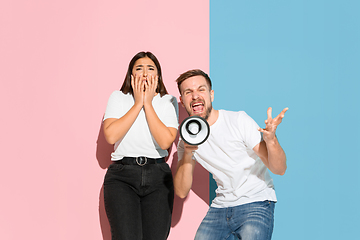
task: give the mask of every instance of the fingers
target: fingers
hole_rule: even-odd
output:
[[[152,90],[156,91],[157,85],[157,76],[155,76],[149,75],[148,77],[147,86],[147,90],[148,88],[151,92]]]
[[[151,75],[148,75],[147,80],[147,82],[145,84],[145,88],[146,94],[153,96],[155,95],[157,87],[157,75],[156,77]]]
[[[147,77],[147,81],[144,82],[145,90],[144,103],[149,104],[151,104],[154,96],[155,96],[157,84],[156,85],[156,80],[154,76],[152,75],[148,75]]]
[[[133,88],[134,91],[139,90],[141,90],[141,87],[142,85],[140,80],[141,76],[137,75],[135,75],[135,78],[132,74],[131,76],[131,84]]]
[[[284,117],[285,113],[288,109],[289,108],[284,108],[280,113],[274,120],[275,120],[275,124],[278,125],[282,122],[282,120]]]
[[[272,118],[272,109],[270,106],[267,110],[267,116],[268,120],[271,120]]]
[[[155,76],[154,79],[154,86],[155,92],[158,86],[158,76]]]
[[[285,108],[284,108],[280,114],[279,114],[281,118],[283,118],[285,114],[285,112],[290,108],[287,107]]]
[[[139,75],[135,75],[135,78],[132,74],[131,77],[131,85],[133,90],[133,94],[135,101],[135,103],[138,103],[143,104],[143,99],[144,95],[143,90],[144,92],[144,85],[141,81],[141,77]]]
[[[184,148],[186,153],[189,153],[194,154],[195,152],[198,148],[198,146],[196,145],[190,145],[184,142]]]
[[[153,89],[154,81],[154,77],[152,75],[148,75],[147,86],[147,90],[151,91]]]
[[[282,110],[279,115],[277,115],[273,120],[272,117],[272,109],[270,106],[267,111],[267,115],[268,119],[265,120],[266,127],[264,128],[267,129],[272,125],[278,126],[281,123],[283,118],[284,118],[285,113],[288,109],[287,107]]]
[[[136,73],[135,77],[132,76],[134,80],[134,84],[133,87],[134,91],[144,92],[145,88],[145,84],[144,81],[141,80],[142,76],[142,74],[138,75]]]
[[[152,104],[153,97],[155,96],[156,87],[154,87],[155,85],[155,78],[153,75],[149,74],[147,74],[146,77],[145,76],[142,82],[143,82],[144,89],[143,87],[144,95],[144,104],[149,105],[147,104]]]
[[[288,109],[288,107],[285,108],[281,111],[277,117],[283,118],[285,114],[285,113]]]
[[[131,77],[131,86],[132,86],[134,93],[137,89],[137,79],[135,75],[135,78],[132,74]]]
[[[193,145],[187,144],[184,140],[184,147],[187,148],[194,150],[197,150],[198,149],[198,145]]]
[[[131,85],[134,90],[134,77],[135,76],[131,75]]]
[[[265,132],[265,130],[259,127],[258,128],[257,130],[263,133]]]
[[[196,151],[198,148],[198,146],[194,146],[188,145],[190,146],[186,147],[186,149],[192,152]]]

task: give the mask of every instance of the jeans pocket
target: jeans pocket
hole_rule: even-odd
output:
[[[115,172],[122,171],[125,167],[125,165],[121,164],[114,163],[112,164],[108,167],[108,171],[117,171]]]
[[[162,164],[157,164],[158,167],[159,165],[159,167],[163,172],[167,173],[171,173],[171,170],[168,164],[166,163],[160,163]]]

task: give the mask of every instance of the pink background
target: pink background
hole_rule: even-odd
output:
[[[209,72],[209,4],[207,0],[192,1],[188,0],[180,1],[155,0],[149,1],[88,1],[2,0],[0,4],[0,103],[1,111],[0,158],[2,162],[0,176],[1,190],[0,239],[110,239],[110,230],[104,210],[102,196],[103,177],[110,162],[111,146],[105,142],[101,129],[101,122],[108,98],[112,91],[120,88],[130,59],[139,51],[152,51],[161,62],[166,87],[171,95],[179,96],[175,82],[178,74],[197,67]],[[176,197],[175,202],[172,227],[169,239],[193,239],[194,234],[208,207],[208,174],[198,165],[196,169],[196,183],[185,202]],[[174,171],[176,166],[176,148],[173,147],[169,163]],[[186,117],[184,110],[180,108],[180,120]]]

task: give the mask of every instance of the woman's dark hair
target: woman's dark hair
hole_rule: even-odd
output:
[[[162,96],[168,93],[163,82],[161,68],[160,64],[156,57],[150,52],[139,52],[132,58],[129,64],[126,76],[123,84],[120,90],[121,91],[125,94],[129,93],[133,96],[133,90],[131,84],[131,77],[133,68],[135,63],[138,59],[147,57],[151,59],[154,63],[157,69],[158,73],[158,85],[156,91],[158,94],[159,92],[161,97]]]

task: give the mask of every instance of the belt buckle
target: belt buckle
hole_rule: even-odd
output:
[[[143,165],[147,164],[147,157],[136,157],[136,163],[140,166],[145,166]]]

